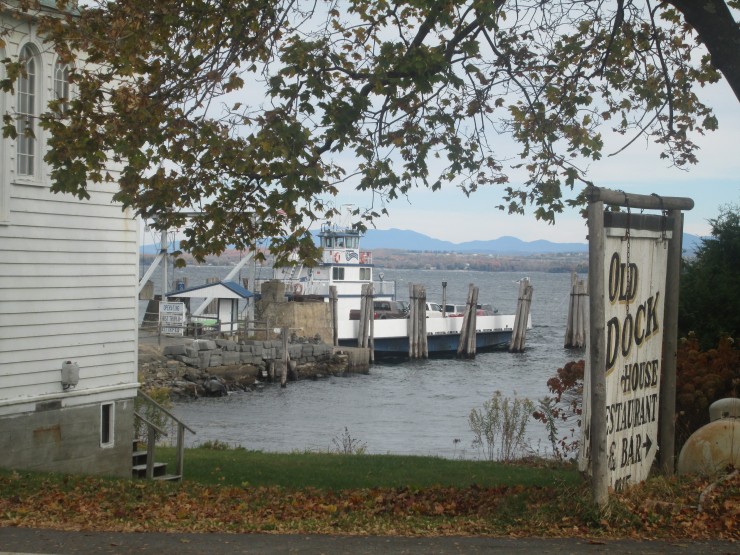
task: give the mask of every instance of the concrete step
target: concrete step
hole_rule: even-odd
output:
[[[170,474],[165,474],[161,476],[156,476],[155,475],[154,480],[163,481],[178,481],[178,482],[182,480],[182,476],[178,475]]]

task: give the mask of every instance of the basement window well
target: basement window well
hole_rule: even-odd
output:
[[[114,424],[115,418],[114,403],[106,403],[101,404],[100,423],[100,446],[104,448],[107,447],[112,447],[114,444]]]

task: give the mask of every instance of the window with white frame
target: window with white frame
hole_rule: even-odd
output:
[[[61,101],[60,111],[63,115],[67,110],[68,104],[71,98],[70,79],[71,66],[68,64],[58,60],[55,64],[53,77],[54,99]]]
[[[112,447],[114,444],[115,416],[115,407],[114,403],[101,403],[100,424],[100,447]]]
[[[337,281],[346,279],[345,278],[345,269],[342,267],[333,267],[332,270],[332,279]]]
[[[17,173],[19,177],[33,177],[37,174],[36,165],[36,154],[37,148],[35,131],[38,105],[38,86],[40,65],[38,55],[33,46],[27,44],[21,49],[19,59],[22,65],[22,72],[18,79],[16,91],[16,126],[17,136],[16,141]]]
[[[360,280],[369,281],[371,278],[371,269],[366,267],[361,267],[360,270]]]

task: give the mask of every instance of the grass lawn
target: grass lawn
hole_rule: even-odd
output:
[[[436,486],[464,488],[473,485],[489,487],[518,485],[528,487],[560,485],[574,486],[583,482],[575,466],[548,464],[506,464],[483,461],[451,460],[433,457],[412,456],[314,453],[279,454],[236,449],[220,450],[197,448],[186,450],[184,472],[185,480],[205,484],[268,486],[280,486],[288,488],[346,489],[379,487],[388,488],[401,487],[422,488]],[[174,470],[175,450],[171,448],[158,448],[156,460],[168,463]]]

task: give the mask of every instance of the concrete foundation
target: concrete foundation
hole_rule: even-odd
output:
[[[0,417],[0,467],[28,470],[81,474],[91,474],[122,477],[130,477],[132,468],[134,401],[130,399],[111,403],[112,424],[110,436],[104,437],[101,433],[101,403],[65,408],[61,408],[61,401],[51,401],[37,404],[36,411],[12,416]],[[101,439],[108,439],[108,444],[101,446]]]
[[[323,343],[331,343],[332,337],[330,305],[325,302],[285,302],[269,300],[263,297],[256,305],[257,319],[268,322],[268,327],[273,328],[289,327],[291,332],[299,336],[312,338],[318,335]]]

